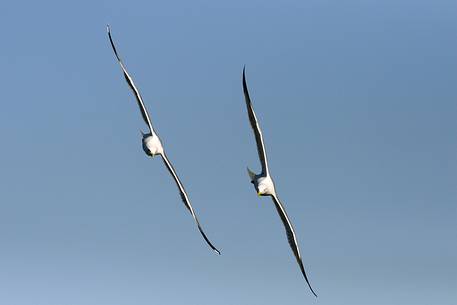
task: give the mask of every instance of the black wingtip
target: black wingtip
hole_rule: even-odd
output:
[[[317,298],[318,297],[316,293],[315,293],[311,287],[310,286],[311,291],[315,298],[316,297]]]
[[[243,90],[245,93],[246,95],[247,91],[246,75],[245,68],[245,64],[243,67],[242,77],[243,89]]]
[[[215,253],[218,255],[221,255],[221,253],[211,242],[207,237],[205,233],[204,234],[203,230],[200,230],[200,231],[203,236],[205,240],[209,246],[213,251]],[[199,229],[201,229],[200,227]]]
[[[317,298],[317,295],[314,291],[305,273],[303,271],[303,274],[305,278],[307,284],[313,295]]]
[[[308,280],[305,274],[305,279],[307,283],[309,288],[314,296],[317,298],[317,294],[316,294],[311,286],[311,285]]]
[[[211,242],[207,237],[206,235],[201,228],[202,227],[199,227],[200,231],[204,238],[207,243],[214,252],[215,253],[218,255],[221,255],[221,253]]]
[[[249,103],[250,103],[250,99],[247,84],[246,77],[245,66],[243,66],[242,80],[243,90],[245,97],[246,101]]]
[[[213,246],[211,242],[209,240],[203,232],[202,234],[207,243],[213,251],[215,253],[218,255],[221,255],[221,253],[217,248]]]
[[[309,288],[313,295],[317,298],[317,294],[315,292],[312,287],[304,270],[304,268],[302,264],[303,263],[298,263],[300,264],[300,268],[301,270],[305,280]]]
[[[116,57],[119,62],[121,62],[121,60],[118,54],[112,38],[109,23],[107,26],[107,31],[110,42],[111,45]]]
[[[197,218],[194,215],[194,218],[197,224],[198,229],[200,233],[208,245],[216,254],[221,255],[221,253],[211,242],[204,232]]]

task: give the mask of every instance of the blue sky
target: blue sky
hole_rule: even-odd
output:
[[[152,1],[4,2],[0,4],[1,63],[0,162],[0,303],[16,305],[235,304],[380,304],[449,305],[457,303],[457,136],[457,3],[453,1],[238,1]],[[244,105],[241,86],[241,70],[245,63],[252,100],[263,130],[276,187],[295,226],[310,281],[320,298],[315,299],[307,288],[289,248],[280,220],[269,198],[258,199],[245,171],[247,165],[256,170],[260,168]],[[219,258],[208,249],[180,200],[176,187],[161,161],[147,159],[141,148],[139,129],[146,129],[108,43],[105,26],[110,23],[120,54],[139,87],[170,158],[183,181],[208,236],[223,253]]]

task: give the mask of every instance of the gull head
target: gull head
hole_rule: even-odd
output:
[[[142,133],[142,146],[144,151],[148,156],[153,157],[157,154],[162,154],[163,152],[163,148],[161,143],[160,140],[157,135],[149,134],[151,133],[147,134]]]
[[[272,179],[267,179],[270,177],[261,177],[263,178],[259,178],[256,184],[253,185],[256,187],[257,195],[262,196],[266,196],[273,195],[274,193],[274,188],[273,181],[270,180]]]
[[[262,184],[258,184],[256,190],[257,188],[257,195],[262,196],[264,196],[268,195],[268,188],[263,182]]]
[[[273,195],[275,192],[274,185],[272,180],[269,176],[265,176],[257,175],[248,168],[247,167],[248,174],[251,180],[252,185],[253,184],[256,191],[259,196],[264,196]]]

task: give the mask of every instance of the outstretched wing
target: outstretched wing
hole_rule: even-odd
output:
[[[255,136],[257,147],[259,157],[262,167],[262,171],[261,175],[268,175],[268,169],[267,158],[263,138],[261,130],[253,108],[249,94],[246,82],[245,73],[245,68],[243,68],[243,89],[249,120]]]
[[[215,252],[220,255],[220,251],[216,248],[213,245],[207,237],[203,230],[195,213],[193,209],[187,194],[182,183],[176,173],[172,165],[168,159],[165,153],[164,152],[161,156],[167,168],[173,177],[179,189],[182,200],[194,219],[196,223],[201,234],[207,243],[211,248]]]
[[[145,122],[148,126],[150,130],[151,133],[153,133],[153,129],[150,117],[144,103],[139,91],[135,85],[132,78],[131,78],[118,54],[112,39],[109,25],[108,24],[107,29],[107,30],[109,38],[112,48],[119,63],[123,71],[124,76],[128,84],[134,93],[139,107],[143,118]]]
[[[286,232],[288,241],[298,263],[300,267],[302,273],[312,293],[317,297],[316,293],[315,293],[310,284],[304,269],[295,233],[292,225],[283,206],[275,194],[272,198],[278,212],[285,227]]]

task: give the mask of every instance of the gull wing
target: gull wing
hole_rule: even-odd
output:
[[[203,230],[195,213],[183,185],[176,173],[172,165],[168,159],[165,153],[161,155],[165,165],[173,177],[179,189],[182,200],[194,219],[202,236],[213,251],[220,255],[220,251],[216,248],[213,245],[207,237]]]
[[[107,29],[107,30],[109,38],[112,48],[119,63],[123,71],[124,76],[129,86],[132,90],[135,95],[137,102],[141,112],[143,118],[145,122],[148,126],[151,133],[154,133],[150,117],[144,103],[139,91],[135,85],[132,78],[131,78],[118,54],[115,46],[112,39],[109,25],[108,24]]]
[[[310,284],[306,274],[304,268],[297,241],[294,229],[290,221],[284,208],[279,199],[276,195],[273,195],[272,198],[277,210],[280,217],[284,225],[289,244],[292,250],[303,275],[312,293],[317,297],[316,293],[315,293]]]
[[[255,136],[257,147],[259,157],[262,167],[262,171],[261,175],[268,176],[268,168],[266,152],[262,134],[258,121],[255,114],[249,94],[246,82],[245,72],[245,68],[243,68],[243,89],[249,120]]]

